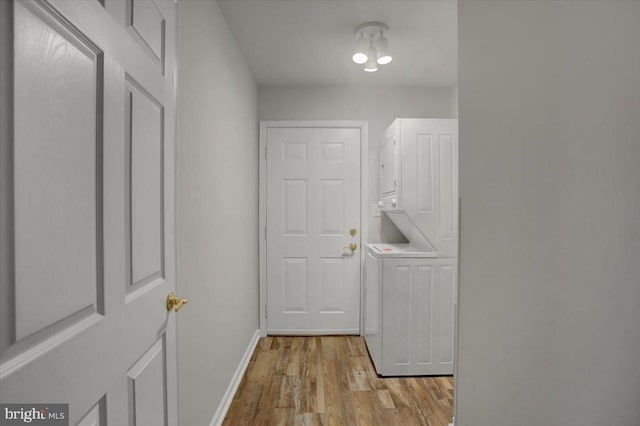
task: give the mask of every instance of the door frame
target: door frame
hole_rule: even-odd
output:
[[[272,128],[339,128],[360,129],[360,135],[360,222],[361,244],[368,242],[368,126],[368,122],[363,120],[314,120],[310,121],[260,121],[259,134],[259,256],[259,318],[260,332],[262,336],[267,336],[267,319],[266,315],[267,293],[267,256],[266,233],[267,202],[266,198],[267,178],[266,145],[267,129]],[[360,327],[360,334],[363,335],[363,290],[365,250],[360,249],[360,317],[359,321]]]

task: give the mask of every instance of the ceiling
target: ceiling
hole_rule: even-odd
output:
[[[222,11],[260,87],[281,86],[393,86],[416,87],[450,87],[457,83],[457,2],[453,0],[219,0]],[[382,21],[390,27],[387,36],[394,61],[373,73],[364,72],[362,66],[352,62],[354,43],[354,28],[367,21]]]

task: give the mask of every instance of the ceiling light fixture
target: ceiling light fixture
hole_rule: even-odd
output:
[[[389,30],[386,24],[379,22],[367,22],[357,27],[355,30],[356,43],[352,60],[357,64],[364,65],[364,70],[368,72],[374,72],[378,70],[378,65],[384,65],[389,63],[393,60],[388,47],[388,40],[383,34]]]

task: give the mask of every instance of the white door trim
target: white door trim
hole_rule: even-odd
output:
[[[261,121],[259,139],[259,277],[259,307],[260,331],[264,337],[267,333],[267,326],[266,309],[267,299],[266,294],[267,290],[266,283],[266,229],[266,187],[267,183],[266,164],[266,141],[267,129],[272,128],[351,128],[360,129],[361,153],[360,151],[361,190],[361,239],[362,245],[368,241],[368,131],[368,121],[348,121],[321,120],[317,121]],[[363,333],[362,318],[362,298],[364,271],[364,250],[359,250],[361,259],[360,288],[360,318],[360,333]]]

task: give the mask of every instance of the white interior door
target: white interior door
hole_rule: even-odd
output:
[[[167,312],[166,295],[175,289],[174,218],[174,76],[176,5],[173,1],[133,0],[73,1],[1,1],[2,79],[1,187],[0,366],[0,401],[4,403],[70,403],[70,425],[178,425],[175,312]]]
[[[266,204],[267,242],[267,331],[272,334],[333,334],[359,333],[360,279],[360,129],[314,128],[277,128],[269,127],[266,134],[267,164]],[[349,248],[350,244],[356,244],[355,251]],[[355,235],[351,235],[350,229],[355,229]]]

